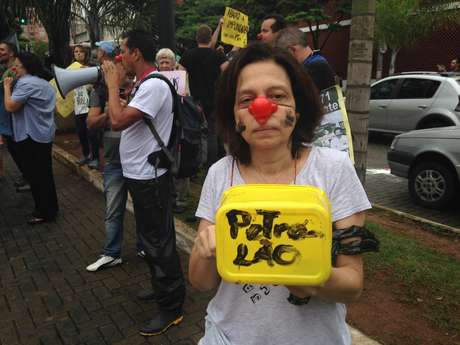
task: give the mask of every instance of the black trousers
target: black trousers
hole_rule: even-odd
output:
[[[16,143],[16,147],[24,170],[25,177],[30,184],[33,197],[35,204],[35,215],[42,218],[48,219],[54,219],[58,211],[58,203],[52,168],[52,143],[40,143],[33,140],[29,137],[28,139]]]
[[[9,152],[18,169],[25,179],[25,171],[24,164],[21,160],[20,154],[18,150],[18,146],[16,142],[14,141],[12,137],[8,136],[4,136],[5,139],[6,137],[6,145]]]
[[[176,240],[171,201],[171,192],[172,178],[168,172],[157,179],[141,180],[127,179],[127,186],[133,202],[137,233],[146,253],[146,260],[151,272],[151,282],[160,310],[181,310],[185,299],[185,284],[179,256],[176,247]]]
[[[81,114],[75,116],[76,129],[81,147],[83,156],[85,157],[89,157],[90,151],[91,148],[91,159],[99,159],[99,149],[101,144],[102,132],[100,129],[93,130],[87,128],[87,120],[88,114]]]

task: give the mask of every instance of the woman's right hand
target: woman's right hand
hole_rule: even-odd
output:
[[[195,239],[195,247],[198,252],[199,256],[204,259],[211,259],[215,258],[216,250],[215,227],[214,225],[207,225],[199,230]]]
[[[4,87],[6,89],[10,90],[14,79],[11,77],[5,77],[3,81]]]

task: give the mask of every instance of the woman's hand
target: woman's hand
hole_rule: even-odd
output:
[[[215,229],[215,225],[208,225],[200,230],[197,235],[195,239],[195,247],[200,257],[204,259],[211,259],[215,258],[216,248]]]
[[[4,89],[6,89],[11,90],[11,86],[13,82],[14,79],[11,77],[5,77],[3,81]]]
[[[118,89],[120,84],[119,75],[117,70],[113,62],[109,61],[105,61],[102,65],[102,68],[104,76],[105,81],[108,88],[116,88]]]

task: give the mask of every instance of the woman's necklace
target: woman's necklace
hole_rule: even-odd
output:
[[[267,184],[289,184],[293,181],[294,185],[296,182],[296,175],[297,171],[296,167],[297,163],[297,158],[293,158],[289,163],[289,167],[285,169],[281,169],[280,171],[273,175],[267,176],[260,172],[254,167],[251,169],[254,173],[256,180],[260,181],[260,183]],[[291,167],[293,164],[293,178],[291,175]]]

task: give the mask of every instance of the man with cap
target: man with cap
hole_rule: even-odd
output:
[[[285,29],[287,25],[285,19],[281,15],[275,14],[269,14],[263,18],[263,23],[262,21],[260,33],[256,36],[258,40],[263,41],[269,44],[273,44],[277,36],[278,31]]]
[[[313,51],[308,44],[308,43],[305,33],[297,28],[292,27],[280,30],[277,34],[275,41],[276,46],[290,51],[297,61],[302,64],[309,73],[313,80],[319,91],[321,91],[335,85],[335,73],[325,58],[321,55],[319,51]]]

